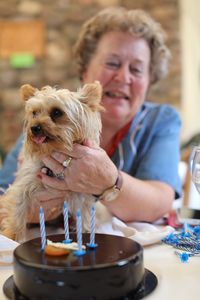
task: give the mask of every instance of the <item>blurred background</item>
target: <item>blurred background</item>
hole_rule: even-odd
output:
[[[149,12],[157,21],[161,23],[167,34],[168,38],[167,43],[172,53],[172,60],[168,77],[152,89],[149,99],[156,102],[172,104],[180,113],[183,121],[182,142],[188,141],[200,132],[200,20],[199,16],[200,6],[200,0],[75,0],[0,0],[0,153],[4,157],[14,144],[22,129],[23,123],[23,105],[20,101],[19,89],[22,84],[29,83],[39,88],[45,85],[51,85],[75,90],[80,84],[77,75],[76,67],[72,58],[72,49],[82,23],[101,9],[108,6],[123,6],[131,9],[140,8]]]

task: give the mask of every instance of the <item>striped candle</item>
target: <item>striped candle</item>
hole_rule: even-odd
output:
[[[77,212],[76,219],[77,233],[77,237],[78,249],[79,251],[82,250],[82,221],[81,212],[79,209]]]
[[[68,205],[66,201],[64,201],[63,209],[64,223],[64,224],[65,240],[62,242],[67,243],[71,243],[72,241],[69,237],[69,229],[68,214],[69,214],[68,209]]]
[[[97,246],[97,244],[95,244],[95,234],[96,218],[96,205],[94,202],[91,207],[91,217],[90,232],[90,243],[87,243],[87,246],[91,248],[96,248]]]
[[[74,251],[74,255],[79,256],[84,255],[85,253],[85,252],[82,248],[82,220],[81,213],[80,209],[78,209],[76,215],[76,224],[77,234],[77,238],[78,250],[76,251]]]
[[[41,243],[41,250],[44,251],[46,244],[46,233],[45,226],[44,213],[42,207],[40,207],[40,213],[39,211],[40,221],[40,227]]]

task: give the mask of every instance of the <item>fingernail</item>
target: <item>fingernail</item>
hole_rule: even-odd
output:
[[[47,168],[43,167],[41,170],[41,171],[43,174],[47,174]]]

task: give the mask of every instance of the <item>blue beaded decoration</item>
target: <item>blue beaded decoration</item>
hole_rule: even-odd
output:
[[[200,226],[191,227],[191,226],[186,223],[185,223],[180,231],[178,232],[171,233],[162,240],[164,243],[172,246],[180,251],[175,250],[175,253],[180,259],[182,263],[184,263],[188,262],[190,256],[200,256]]]

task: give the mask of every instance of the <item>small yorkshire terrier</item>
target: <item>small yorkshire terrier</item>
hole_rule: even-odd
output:
[[[41,162],[43,157],[49,155],[54,151],[71,151],[73,147],[73,143],[83,143],[84,139],[89,139],[98,145],[101,129],[101,121],[99,112],[104,108],[100,105],[102,90],[101,86],[99,82],[95,82],[91,84],[86,84],[76,92],[72,92],[67,89],[57,89],[47,86],[39,90],[27,84],[21,87],[21,97],[25,104],[25,115],[24,130],[25,136],[23,148],[24,159],[22,164],[17,173],[15,181],[9,188],[1,199],[0,216],[0,232],[10,238],[20,241],[25,239],[27,219],[27,212],[32,210],[38,200],[36,200],[34,195],[38,192],[44,190],[44,187],[37,175],[39,171],[45,165]],[[83,216],[83,231],[89,231],[90,213],[90,209],[91,201],[95,201],[92,195],[69,192],[66,196],[69,206],[69,211],[74,215],[77,207],[76,202],[80,202]],[[98,217],[98,209],[97,211],[97,219]]]

